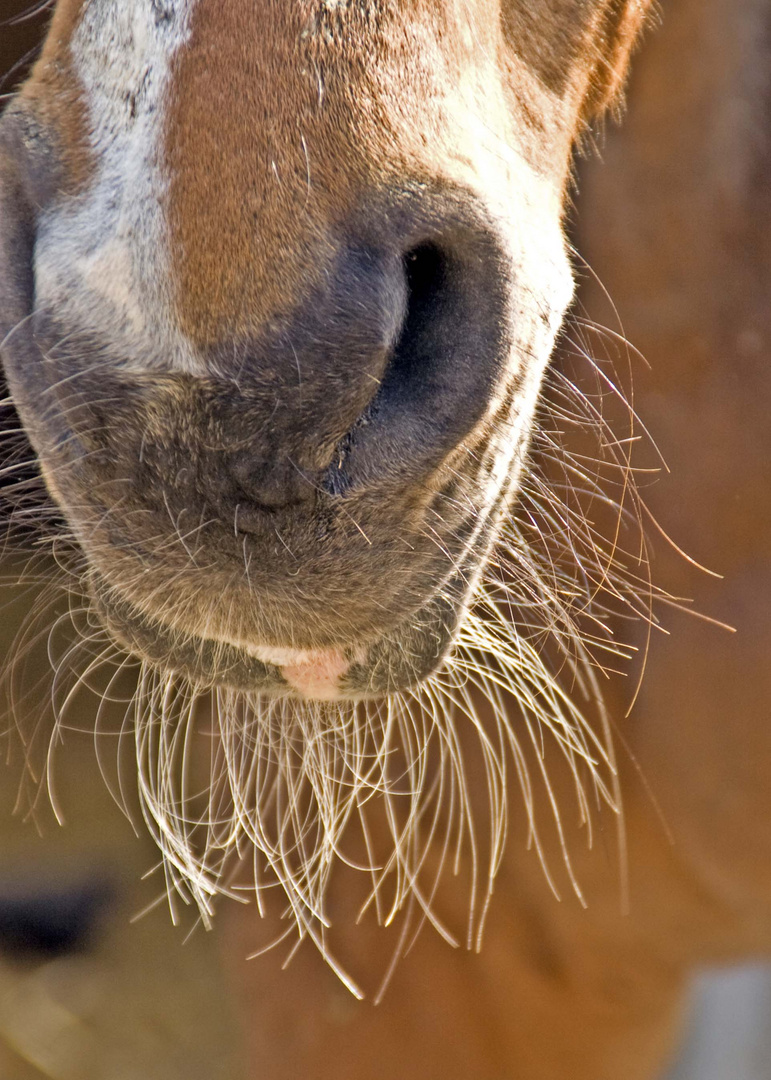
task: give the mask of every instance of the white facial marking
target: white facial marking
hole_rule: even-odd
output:
[[[191,370],[198,369],[192,347],[171,322],[169,254],[161,200],[169,182],[163,171],[161,138],[168,99],[172,59],[188,39],[193,0],[88,0],[71,43],[72,62],[83,86],[90,128],[90,142],[96,164],[96,176],[83,193],[63,199],[41,217],[36,248],[37,306],[51,310],[70,333],[87,332],[102,338],[125,366],[158,367]]]

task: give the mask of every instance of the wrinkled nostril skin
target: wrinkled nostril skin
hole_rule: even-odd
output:
[[[511,352],[510,266],[493,229],[460,208],[445,204],[427,229],[414,231],[402,251],[402,264],[407,290],[406,310],[402,327],[371,405],[346,440],[341,468],[329,472],[331,490],[421,482],[437,470],[481,421],[502,389]]]
[[[251,508],[274,511],[298,508],[303,504],[312,502],[315,492],[314,485],[298,465],[288,458],[275,455],[259,461],[251,451],[245,450],[232,456],[229,463],[229,469],[234,485],[233,495],[242,511],[238,527],[246,528],[244,513]]]
[[[240,523],[246,530],[250,512],[298,510],[312,503],[322,474],[340,456],[339,445],[376,397],[405,323],[409,290],[401,253],[385,246],[351,241],[342,243],[322,287],[286,316],[244,343],[213,348],[206,367],[219,374],[222,388],[230,381],[227,406],[214,422],[218,429],[218,444],[225,457],[209,491],[205,492],[208,501],[220,507],[227,518],[238,509]]]

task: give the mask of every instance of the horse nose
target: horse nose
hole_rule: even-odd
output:
[[[415,487],[446,460],[488,412],[510,359],[510,323],[506,264],[493,229],[486,225],[437,212],[430,221],[400,229],[398,223],[365,241],[342,243],[319,288],[292,309],[284,321],[265,329],[240,353],[229,345],[215,365],[222,371],[228,357],[238,365],[221,399],[205,407],[206,427],[217,432],[220,452],[200,461],[201,497],[245,532],[266,527],[262,512],[306,511],[320,494],[340,497],[357,491]]]
[[[403,315],[378,376],[377,390],[338,444],[325,484],[337,494],[364,486],[421,483],[446,460],[488,414],[507,380],[517,379],[512,367],[513,329],[511,303],[512,266],[497,229],[467,200],[438,200],[432,215],[423,214],[417,226],[405,230],[398,259],[404,292]]]
[[[214,348],[208,374],[143,374],[131,391],[132,374],[114,371],[112,381],[102,369],[59,383],[71,425],[77,416],[73,395],[89,415],[79,427],[108,442],[103,469],[131,476],[137,459],[145,472],[153,469],[173,513],[207,506],[245,532],[269,527],[262,511],[307,510],[317,497],[426,489],[427,478],[446,461],[506,394],[503,385],[512,380],[511,266],[494,226],[473,212],[464,214],[445,203],[431,215],[412,215],[405,226],[382,212],[377,220],[387,223],[371,237],[338,245],[336,260],[324,270],[321,284],[285,315],[235,343],[233,338]]]

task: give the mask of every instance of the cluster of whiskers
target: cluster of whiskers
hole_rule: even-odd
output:
[[[6,408],[3,484],[9,522],[8,579],[15,592],[28,586],[37,596],[21,626],[6,682],[15,727],[22,737],[35,790],[46,790],[69,726],[96,732],[97,756],[119,804],[132,816],[141,815],[157,843],[172,911],[184,900],[209,924],[219,896],[252,897],[259,909],[287,920],[277,938],[311,939],[355,994],[360,988],[335,958],[329,900],[334,875],[355,872],[364,884],[357,915],[372,911],[382,925],[398,925],[395,958],[402,955],[426,920],[451,941],[457,934],[438,915],[435,900],[447,877],[468,892],[468,920],[461,935],[470,947],[478,947],[493,886],[513,820],[541,861],[554,892],[559,891],[546,852],[555,841],[574,891],[582,894],[571,864],[565,817],[584,826],[591,843],[593,817],[604,808],[623,828],[617,766],[600,684],[608,667],[631,653],[614,638],[621,617],[654,621],[650,605],[657,596],[648,579],[642,512],[630,459],[633,434],[619,440],[604,419],[604,402],[621,398],[602,365],[593,361],[599,390],[590,397],[563,371],[552,370],[526,476],[448,660],[425,685],[378,701],[326,703],[272,698],[193,683],[127,657],[107,636],[84,598],[85,562],[47,498],[9,403]],[[567,434],[593,430],[592,455],[567,452]],[[568,808],[550,780],[557,761],[575,800]],[[43,646],[51,663],[45,676],[31,658]],[[116,745],[122,765],[111,770],[105,748]],[[542,843],[544,811],[551,841]],[[512,801],[512,777],[522,798]]]

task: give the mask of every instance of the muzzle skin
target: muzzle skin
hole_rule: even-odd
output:
[[[211,353],[205,375],[116,364],[99,336],[67,332],[55,312],[34,303],[37,248],[45,232],[18,175],[4,183],[5,260],[18,269],[6,278],[4,369],[50,488],[90,560],[89,590],[111,633],[133,652],[199,680],[272,693],[311,693],[324,697],[381,694],[427,678],[446,655],[524,458],[542,364],[526,366],[511,356],[514,322],[508,286],[513,271],[491,226],[470,215],[462,197],[410,195],[378,207],[381,234],[369,225],[366,243],[346,241],[332,291],[299,305],[269,337]],[[4,119],[5,142],[20,141],[18,113]],[[284,649],[282,665],[265,659]],[[361,221],[370,224],[376,212],[369,206]]]
[[[443,663],[467,610],[502,521],[516,499],[543,374],[573,288],[560,222],[573,136],[619,80],[642,4],[568,3],[561,59],[544,60],[549,19],[491,5],[453,16],[438,2],[414,11],[402,4],[378,13],[287,4],[265,21],[235,4],[193,0],[165,5],[60,0],[40,62],[0,123],[0,329],[5,377],[51,493],[87,562],[83,581],[98,616],[118,643],[157,667],[209,685],[326,699],[377,696],[418,685]]]

